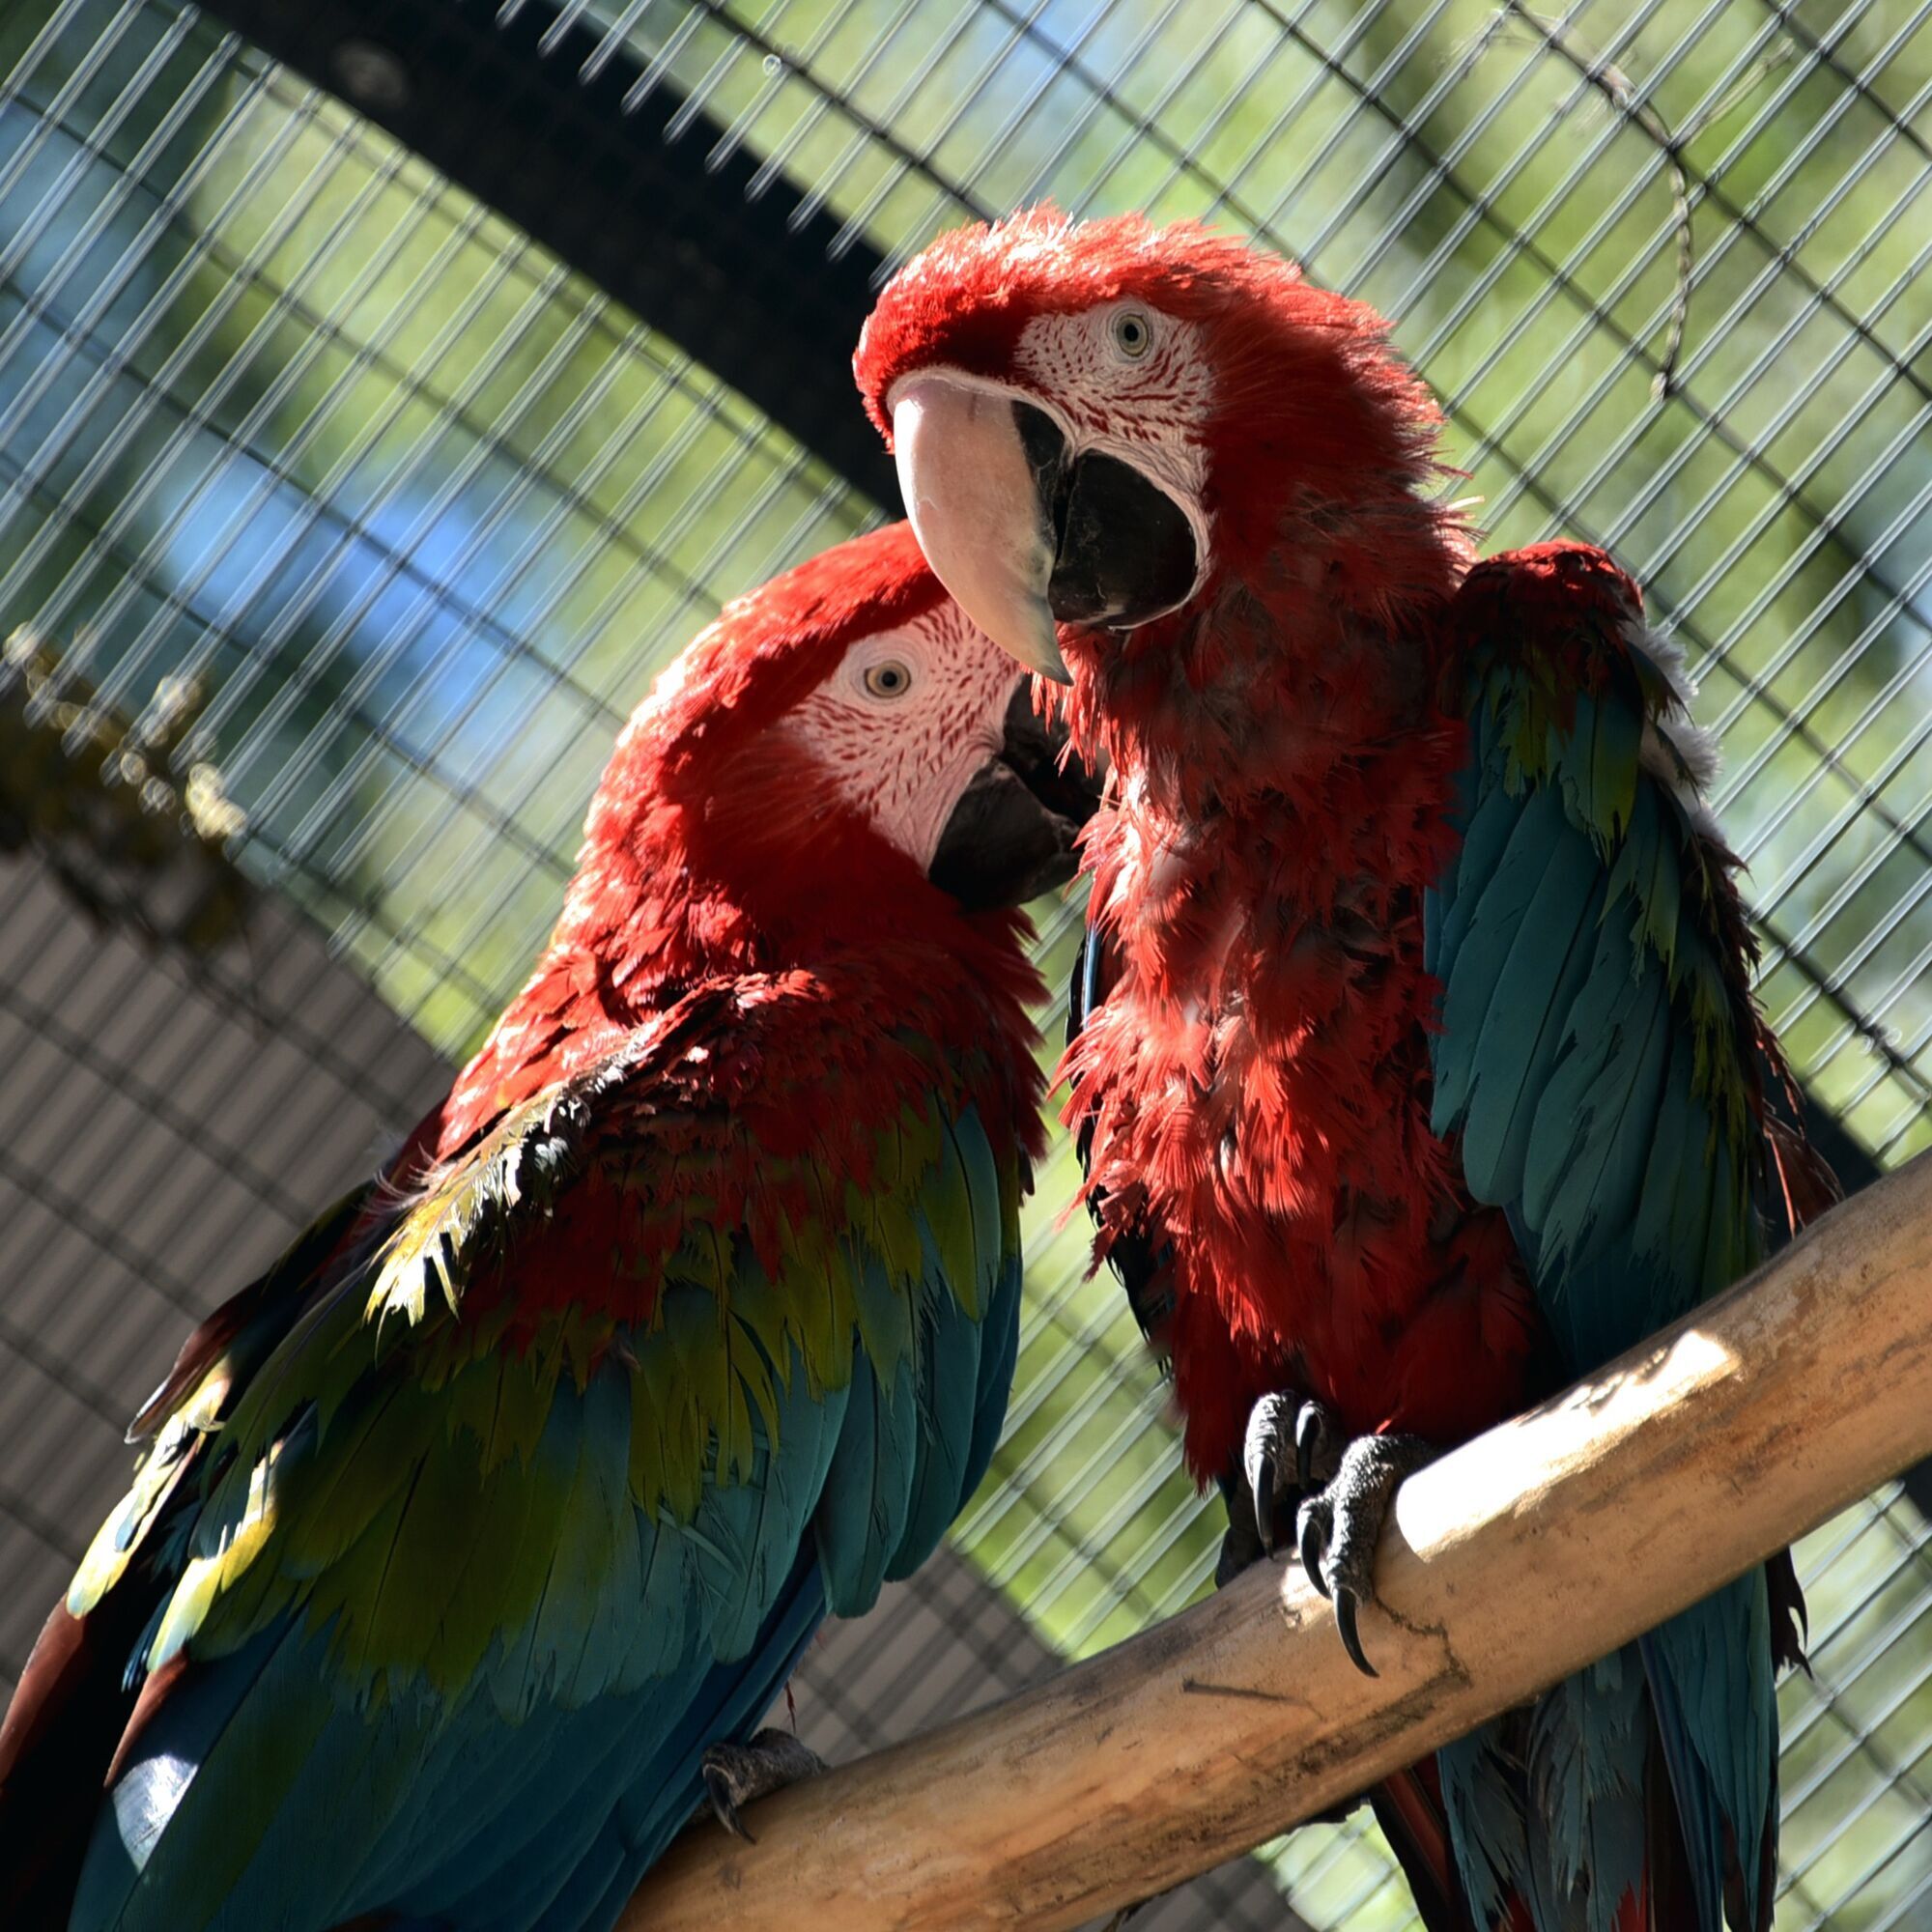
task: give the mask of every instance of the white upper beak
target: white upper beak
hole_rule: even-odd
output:
[[[1069,682],[1047,595],[1054,563],[1053,542],[1009,396],[943,374],[914,375],[895,386],[890,405],[897,471],[910,522],[929,565],[969,617],[1022,666],[1059,682]]]

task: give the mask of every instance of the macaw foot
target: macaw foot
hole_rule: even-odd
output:
[[[1349,1445],[1335,1418],[1321,1404],[1288,1391],[1263,1397],[1253,1407],[1243,1440],[1240,1476],[1223,1487],[1230,1519],[1214,1576],[1218,1589],[1276,1548],[1278,1526],[1285,1517],[1323,1504],[1332,1510],[1354,1449],[1366,1448],[1369,1459],[1381,1452],[1367,1445],[1415,1445],[1426,1462],[1430,1453],[1413,1437],[1369,1437]],[[1356,1635],[1353,1604],[1337,1597],[1337,1619],[1352,1659],[1373,1676]],[[1404,1469],[1393,1475],[1367,1529],[1367,1550],[1371,1562],[1383,1508]],[[1360,1797],[1347,1799],[1306,1821],[1340,1823],[1361,1803]],[[1318,1588],[1330,1595],[1330,1578],[1312,1573]],[[1345,1507],[1345,1528],[1359,1519]],[[1365,1575],[1361,1594],[1370,1597]]]
[[[1283,1509],[1328,1484],[1341,1468],[1341,1437],[1332,1417],[1321,1404],[1291,1393],[1264,1395],[1252,1409],[1243,1444],[1242,1464],[1253,1508],[1254,1526],[1263,1552],[1271,1555],[1276,1546],[1276,1521]]]
[[[1373,1580],[1375,1555],[1389,1506],[1402,1480],[1435,1459],[1437,1449],[1418,1437],[1400,1435],[1372,1435],[1354,1438],[1342,1450],[1332,1479],[1299,1505],[1296,1523],[1297,1544],[1303,1567],[1316,1589],[1333,1601],[1338,1631],[1350,1658],[1366,1675],[1377,1676],[1363,1650],[1356,1626],[1359,1607],[1376,1601]]]
[[[1277,1548],[1279,1522],[1308,1492],[1328,1481],[1339,1466],[1335,1429],[1325,1409],[1294,1393],[1264,1395],[1252,1408],[1242,1446],[1240,1474],[1226,1492],[1230,1520],[1214,1575],[1217,1589]]]
[[[716,1743],[706,1749],[699,1764],[713,1812],[724,1829],[750,1843],[755,1840],[739,1814],[739,1806],[823,1772],[827,1768],[821,1759],[791,1733],[767,1726],[744,1744]]]

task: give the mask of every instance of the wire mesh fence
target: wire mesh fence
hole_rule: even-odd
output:
[[[1932,1140],[1932,6],[1875,0],[1830,6],[1581,4],[1549,15],[1505,0],[510,0],[495,11],[448,2],[492,33],[542,22],[539,57],[627,75],[626,106],[658,105],[698,167],[753,159],[748,186],[839,254],[896,260],[945,224],[1049,195],[1077,213],[1138,207],[1247,231],[1383,310],[1450,413],[1450,452],[1495,545],[1562,530],[1612,546],[1687,645],[1728,759],[1719,803],[1766,945],[1761,994],[1807,1088],[1883,1165]],[[707,367],[705,339],[672,339],[328,94],[174,0],[14,0],[0,17],[0,630],[23,626],[55,668],[16,702],[98,770],[102,724],[138,743],[186,685],[197,702],[160,762],[217,773],[241,872],[305,909],[343,961],[441,1056],[459,1055],[514,987],[554,913],[586,799],[617,724],[661,664],[728,594],[878,518],[880,505]],[[1073,1179],[1062,1146],[1038,1180],[1022,1360],[1001,1457],[953,1545],[1049,1653],[1079,1655],[1174,1610],[1206,1588],[1218,1532],[1178,1469],[1159,1387],[1122,1299],[1054,1217]],[[1815,1674],[1786,1686],[1781,1930],[1932,1926],[1932,1564],[1918,1506],[1894,1486],[1806,1541]],[[1414,1922],[1374,1831],[1355,1821],[1300,1832],[1266,1855],[1270,1881],[1309,1924],[1369,1932]],[[28,1392],[83,1363],[85,1331],[23,1298],[42,1263],[9,1237],[0,1344]],[[11,1544],[50,1548],[66,1513],[20,1492],[11,1420],[0,1506]],[[1071,943],[1065,912],[1041,909],[1050,982]],[[90,1171],[68,1175],[52,1216],[79,1214]],[[781,291],[758,289],[767,331],[786,328]],[[128,1276],[169,1264],[164,1241],[138,1250]],[[257,965],[225,966],[240,1001]],[[23,1110],[9,1137],[52,1133]]]

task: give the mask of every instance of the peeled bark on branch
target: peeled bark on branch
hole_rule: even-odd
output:
[[[1333,1805],[1706,1595],[1932,1450],[1932,1154],[1833,1211],[1745,1284],[1568,1392],[1432,1465],[1400,1491],[1377,1576],[1389,1613],[1364,1612],[1361,1636],[1380,1676],[1362,1677],[1346,1660],[1328,1609],[1293,1565],[1263,1564],[1207,1602],[1027,1693],[748,1807],[749,1846],[706,1824],[687,1833],[649,1877],[620,1921],[622,1932],[867,1932],[867,1928],[1073,1926],[1195,1875]]]

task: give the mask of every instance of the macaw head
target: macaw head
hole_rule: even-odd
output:
[[[1220,588],[1280,569],[1285,526],[1306,511],[1303,550],[1356,544],[1358,567],[1373,561],[1376,520],[1328,514],[1412,493],[1430,474],[1438,415],[1426,391],[1388,348],[1384,322],[1369,307],[1309,286],[1292,264],[1192,223],[1160,228],[1136,215],[1076,224],[1047,209],[942,235],[886,287],[862,334],[854,369],[869,412],[894,448],[909,516],[929,562],[971,617],[1031,670],[1065,682],[1063,645],[1079,660],[1172,647],[1187,635],[1187,622]],[[1303,554],[1287,567],[1324,570],[1334,559]]]
[[[901,523],[837,547],[730,604],[665,672],[625,728],[591,809],[577,893],[590,905],[649,897],[674,870],[683,895],[710,903],[714,920],[745,919],[766,930],[790,924],[885,929],[943,896],[957,913],[1015,906],[1072,876],[1075,836],[1095,796],[1080,765],[1063,761],[1064,734],[1035,718],[1028,678],[960,611],[926,565],[909,529]]]

